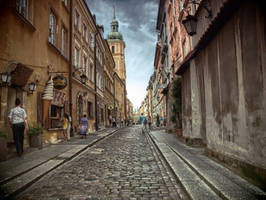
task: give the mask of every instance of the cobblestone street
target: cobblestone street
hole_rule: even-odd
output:
[[[88,149],[71,161],[63,165],[50,173],[41,179],[19,196],[19,199],[48,199],[69,200],[82,199],[86,200],[107,199],[189,199],[184,191],[171,173],[160,155],[146,136],[141,134],[139,126],[121,130],[92,147]]]

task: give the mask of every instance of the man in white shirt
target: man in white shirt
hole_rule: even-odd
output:
[[[11,127],[13,131],[13,137],[16,147],[17,153],[20,157],[21,156],[23,152],[24,138],[24,131],[26,127],[26,131],[28,130],[27,117],[27,115],[24,109],[20,107],[20,99],[16,98],[15,103],[16,107],[12,109],[11,110],[8,116],[9,122]]]

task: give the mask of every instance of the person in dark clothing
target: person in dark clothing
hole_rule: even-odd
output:
[[[160,125],[160,118],[158,114],[157,113],[156,120],[156,126],[159,127]]]
[[[24,109],[20,107],[20,99],[17,98],[15,101],[15,105],[16,107],[12,109],[11,110],[8,116],[9,122],[13,132],[13,138],[16,146],[16,150],[18,155],[21,156],[23,152],[24,138],[24,131],[26,128],[26,132],[28,130],[27,115]]]

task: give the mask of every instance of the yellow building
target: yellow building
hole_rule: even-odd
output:
[[[114,11],[113,21],[112,19],[111,26],[111,31],[107,36],[107,40],[109,44],[115,63],[115,71],[119,78],[117,80],[115,84],[116,97],[118,106],[117,111],[119,115],[117,115],[124,123],[126,119],[127,121],[127,112],[126,110],[127,106],[127,102],[126,93],[127,95],[126,88],[126,76],[125,55],[125,51],[124,53],[125,46],[125,42],[123,41],[123,37],[121,33],[118,30],[119,24],[117,20],[116,19],[115,13]]]
[[[62,125],[61,120],[64,112],[69,112],[69,52],[69,21],[70,5],[68,1],[57,1],[49,0],[45,1],[37,0],[33,1],[26,0],[24,1],[4,1],[0,3],[0,73],[7,73],[11,74],[11,80],[9,84],[1,83],[0,90],[1,103],[0,106],[0,130],[8,133],[8,137],[7,141],[12,147],[13,141],[13,135],[7,121],[7,114],[14,105],[15,99],[20,97],[23,107],[27,111],[29,124],[37,123],[38,122],[43,124],[45,128],[43,136],[43,142],[47,143],[54,142],[62,136]],[[43,95],[47,81],[51,78],[55,78],[52,85],[49,96],[49,104],[44,104]],[[36,83],[36,89],[33,93],[29,91],[29,83]],[[28,134],[25,134],[25,139],[24,146],[28,147]],[[64,85],[59,85],[64,82]]]

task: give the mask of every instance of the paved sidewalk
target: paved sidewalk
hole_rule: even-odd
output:
[[[245,199],[249,200],[256,199],[266,199],[266,194],[260,189],[240,177],[221,165],[215,162],[206,156],[204,154],[204,148],[195,148],[187,146],[180,142],[175,134],[169,134],[164,131],[152,131],[150,134],[153,140],[176,175],[192,199]]]
[[[82,139],[80,135],[71,138],[70,141],[60,143],[48,146],[42,149],[37,150],[29,153],[25,153],[22,157],[16,157],[6,161],[0,162],[0,199],[4,198],[3,197],[21,190],[25,187],[55,168],[72,158],[84,150],[91,146],[96,142],[106,137],[116,131],[117,129],[110,128],[93,133]],[[4,192],[6,194],[1,194]]]

